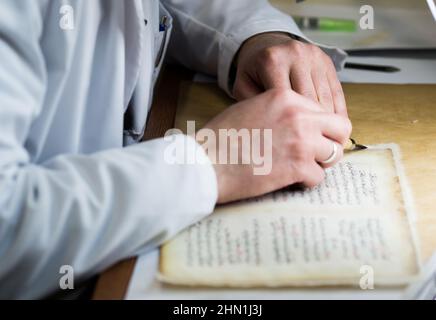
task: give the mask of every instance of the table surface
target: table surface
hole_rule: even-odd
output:
[[[345,84],[344,88],[347,98],[347,103],[354,128],[353,137],[362,143],[367,144],[389,143],[394,142],[399,144],[402,150],[404,167],[415,200],[416,212],[416,226],[419,242],[418,246],[424,261],[436,250],[436,219],[434,199],[434,192],[436,188],[436,164],[436,146],[436,85],[371,85]],[[174,127],[178,101],[180,95],[180,108],[177,121],[181,123],[194,116],[195,108],[185,108],[187,101],[201,109],[204,120],[208,119],[231,101],[214,85],[181,85],[182,82],[192,79],[192,74],[184,69],[172,67],[166,70],[157,89],[155,103],[151,112],[146,132],[146,140],[162,136],[167,129]],[[129,281],[137,259],[131,259],[122,262],[109,269],[99,277],[93,297],[95,299],[123,299],[127,292]]]

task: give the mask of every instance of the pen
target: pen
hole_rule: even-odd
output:
[[[164,15],[161,19],[160,23],[159,24],[159,31],[161,32],[165,32],[167,28],[167,25],[168,17]]]
[[[167,31],[168,27],[167,23],[168,21],[168,17],[164,15],[161,20],[159,24],[159,32],[164,34],[163,35],[162,42],[160,48],[156,57],[155,63],[155,67],[157,68],[162,60],[164,53],[165,48],[167,40]]]
[[[345,68],[372,71],[383,72],[392,73],[401,71],[399,70],[401,69],[392,66],[374,65],[367,64],[353,63],[349,62],[345,64]]]
[[[357,144],[355,140],[351,138],[347,141],[347,142],[344,147],[344,151],[355,151],[364,150],[368,148],[368,147],[361,144]]]

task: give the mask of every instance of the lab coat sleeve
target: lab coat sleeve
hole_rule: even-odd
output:
[[[173,24],[173,33],[168,53],[170,57],[194,70],[217,76],[219,85],[230,95],[232,90],[230,75],[231,67],[235,56],[242,44],[249,38],[257,34],[274,31],[288,33],[306,42],[311,42],[300,30],[292,18],[271,6],[267,0],[189,0],[161,0],[174,19]],[[338,71],[342,68],[346,55],[342,50],[327,46],[321,46],[332,59]]]
[[[4,0],[1,6],[0,33],[0,273],[0,298],[32,298],[41,297],[59,288],[61,265],[73,266],[76,287],[80,280],[93,275],[119,260],[156,247],[182,229],[204,217],[213,210],[217,197],[216,179],[214,170],[202,148],[191,138],[178,134],[168,140],[160,139],[126,148],[109,150],[86,156],[76,155],[60,155],[40,165],[32,164],[25,141],[34,118],[46,115],[40,113],[47,84],[47,72],[39,43],[43,22],[44,10],[39,1]],[[190,151],[195,152],[196,158],[188,164],[184,157]]]

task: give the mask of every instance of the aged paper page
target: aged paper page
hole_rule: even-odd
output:
[[[370,267],[374,274],[375,282],[379,285],[406,284],[418,271],[417,258],[399,175],[394,159],[394,150],[387,148],[378,148],[346,155],[341,163],[328,170],[325,183],[311,190],[297,190],[290,188],[262,197],[217,208],[212,216],[189,228],[163,247],[161,252],[160,279],[168,283],[195,286],[243,287],[321,285],[358,285],[362,275]]]

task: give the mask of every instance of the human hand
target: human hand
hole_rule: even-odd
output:
[[[347,117],[323,111],[318,104],[288,89],[273,89],[250,99],[235,104],[209,122],[204,129],[212,130],[216,136],[222,138],[220,130],[226,129],[247,130],[252,133],[254,129],[272,129],[272,140],[264,139],[261,148],[263,153],[271,152],[270,157],[264,157],[265,161],[269,161],[270,169],[269,175],[253,175],[255,165],[252,161],[243,165],[242,158],[252,156],[252,150],[242,143],[233,144],[229,141],[219,141],[215,143],[215,149],[212,157],[210,147],[207,151],[211,159],[228,159],[227,155],[229,151],[236,148],[238,153],[238,164],[220,163],[214,163],[218,183],[219,203],[223,203],[261,195],[297,183],[301,183],[308,187],[316,186],[323,181],[325,174],[323,169],[333,165],[340,160],[343,154],[342,146],[348,139],[351,133],[351,124]],[[333,162],[325,165],[321,163],[332,156],[333,143],[337,144],[338,152]],[[200,130],[196,137],[198,142],[204,146],[205,139]]]
[[[239,100],[250,98],[266,90],[274,88],[291,89],[312,100],[320,103],[324,110],[347,116],[347,109],[343,91],[332,61],[321,49],[314,45],[304,43],[294,39],[284,33],[263,33],[255,36],[247,40],[242,46],[236,59],[237,71],[233,92],[234,96]]]

